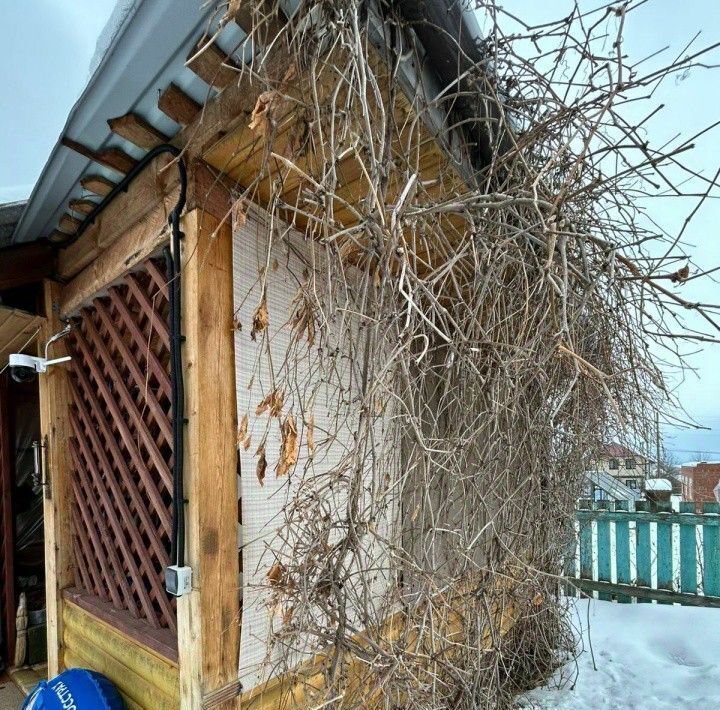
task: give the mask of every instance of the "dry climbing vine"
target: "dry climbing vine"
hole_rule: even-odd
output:
[[[694,197],[697,207],[716,193],[716,183],[680,163],[693,138],[654,148],[644,133],[634,105],[659,83],[708,62],[707,50],[689,48],[667,66],[630,62],[622,38],[639,1],[608,4],[532,28],[491,2],[473,3],[483,35],[472,54],[458,44],[458,79],[447,86],[419,88],[409,78],[430,69],[416,38],[421,22],[410,22],[389,2],[307,0],[287,20],[279,4],[231,2],[218,8],[225,22],[240,12],[252,20],[249,60],[237,79],[262,90],[246,122],[264,151],[255,178],[237,189],[237,205],[258,204],[266,210],[272,244],[281,245],[298,287],[290,312],[272,312],[264,295],[274,280],[270,255],[259,275],[264,287],[252,320],[252,337],[269,358],[269,330],[274,322],[291,334],[282,361],[272,361],[273,385],[254,413],[268,423],[264,440],[253,441],[260,484],[269,476],[287,476],[289,484],[265,588],[273,618],[267,674],[290,671],[319,651],[325,690],[309,696],[318,707],[492,708],[510,704],[515,693],[545,676],[570,636],[558,590],[584,471],[602,444],[614,436],[643,441],[654,412],[668,404],[666,366],[682,362],[682,339],[715,340],[718,306],[685,301],[680,286],[703,272],[685,254],[681,238],[653,224],[645,200],[663,192]],[[708,330],[687,330],[682,319],[689,310],[698,314]],[[265,458],[268,436],[282,439],[279,460]],[[250,447],[247,418],[241,418],[240,446]]]

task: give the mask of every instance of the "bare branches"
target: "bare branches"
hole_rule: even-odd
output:
[[[503,707],[514,694],[552,669],[557,647],[569,639],[558,596],[574,506],[593,456],[612,436],[642,442],[655,411],[670,401],[662,370],[682,364],[682,342],[715,342],[718,325],[713,308],[685,299],[677,289],[699,275],[688,264],[681,240],[702,203],[717,195],[716,177],[705,179],[680,161],[691,145],[651,146],[640,131],[657,110],[653,105],[635,122],[627,111],[668,75],[715,63],[710,48],[677,58],[663,69],[630,62],[622,36],[640,2],[613,3],[532,28],[492,3],[476,2],[484,26],[483,59],[436,96],[415,85],[411,104],[398,89],[398,76],[424,64],[406,24],[387,6],[346,0],[331,3],[307,1],[281,31],[298,68],[291,96],[303,126],[302,141],[278,137],[275,126],[264,125],[263,165],[242,198],[262,203],[271,216],[261,272],[261,327],[254,323],[253,382],[267,359],[272,378],[264,391],[285,393],[270,423],[263,419],[257,478],[274,469],[289,477],[275,540],[268,545],[264,603],[270,606],[267,673],[286,671],[315,652],[327,652],[326,693],[317,706],[458,708]],[[677,237],[667,234],[649,218],[642,201],[660,191],[700,198]],[[283,279],[297,285],[285,313],[269,296]],[[683,319],[688,310],[699,313],[713,333],[686,332]],[[253,75],[260,81],[273,57],[271,50],[254,58]],[[479,135],[486,144],[487,163],[473,164]],[[281,461],[269,460],[272,437],[282,442]],[[476,111],[457,115],[458,102],[469,96]],[[394,36],[391,49],[373,44]]]

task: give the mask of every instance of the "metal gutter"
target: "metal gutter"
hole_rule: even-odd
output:
[[[422,70],[431,72],[443,92],[452,87],[447,93],[450,98],[443,102],[450,116],[459,122],[464,122],[463,132],[468,144],[472,146],[469,157],[475,172],[492,162],[494,144],[493,136],[496,132],[500,113],[498,107],[492,103],[484,100],[473,91],[473,76],[459,80],[467,71],[472,75],[480,67],[485,71],[491,71],[490,61],[483,54],[481,46],[482,36],[473,2],[466,0],[389,0],[390,4],[396,9],[413,30],[428,58],[427,65]],[[452,96],[458,92],[463,92],[458,96]]]

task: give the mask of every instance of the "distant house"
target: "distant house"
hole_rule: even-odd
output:
[[[649,468],[652,463],[648,458],[620,444],[611,443],[604,446],[600,455],[594,465],[595,470],[607,472],[631,489],[641,491],[645,480],[649,472]]]
[[[720,461],[697,461],[682,464],[680,477],[683,484],[683,499],[701,502],[720,502]]]

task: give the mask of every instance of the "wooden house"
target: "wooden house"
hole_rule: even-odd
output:
[[[239,424],[268,387],[261,377],[250,394],[244,379],[255,346],[249,335],[258,294],[253,290],[260,263],[269,254],[267,212],[273,180],[284,180],[282,195],[290,204],[313,179],[312,151],[301,161],[307,173],[289,170],[278,147],[299,131],[299,118],[287,107],[275,117],[276,145],[266,173],[258,183],[267,143],[252,125],[262,103],[261,84],[240,67],[259,48],[243,43],[263,3],[242,3],[230,21],[201,0],[166,2],[136,2],[119,24],[107,51],[73,110],[0,260],[0,295],[19,287],[34,289],[35,305],[0,330],[3,358],[20,342],[42,353],[48,340],[71,322],[71,333],[51,344],[50,357],[71,356],[71,364],[53,366],[37,378],[43,465],[48,675],[76,665],[101,671],[117,684],[131,708],[191,708],[231,706],[278,708],[289,686],[280,679],[260,686],[248,668],[264,655],[255,635],[264,622],[260,611],[247,625],[241,597],[253,574],[266,575],[253,542],[263,508],[252,509],[252,497],[277,485],[269,476],[264,490],[249,455],[237,441]],[[420,70],[409,63],[384,74],[388,86],[397,81],[401,90],[387,93],[398,116],[413,119],[419,87],[446,84],[448,67],[457,75],[457,45],[419,26],[414,39],[429,59]],[[445,115],[426,111],[407,147],[421,154],[422,179],[448,191],[463,191],[471,160],[436,132]],[[290,310],[297,290],[282,259],[301,259],[314,248],[307,235],[311,218],[293,220],[287,236],[297,252],[277,252],[278,284],[270,306]],[[455,3],[427,3],[448,35],[466,44],[478,31]],[[175,598],[166,592],[166,569],[172,565],[192,568],[191,591]],[[343,193],[350,202],[362,176],[351,156],[339,166]],[[286,12],[262,16],[265,47],[292,14],[293,2]],[[378,14],[371,51],[380,63],[386,37]],[[395,10],[417,21],[417,4],[400,2]],[[282,44],[273,48],[277,71],[288,71]],[[238,219],[238,198],[251,183],[257,187],[243,198]],[[350,227],[354,215],[347,211],[337,218]],[[243,498],[239,516],[238,470]],[[18,600],[5,599],[7,612]]]

